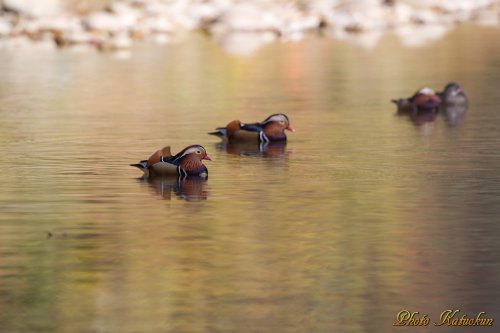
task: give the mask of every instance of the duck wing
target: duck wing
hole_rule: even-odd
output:
[[[241,124],[240,128],[243,130],[254,132],[261,132],[263,129],[263,127],[261,123],[253,123],[251,124]]]
[[[158,150],[149,157],[147,161],[147,165],[150,166],[165,160],[167,160],[172,157],[171,150],[170,146],[167,146],[163,148],[159,150]]]

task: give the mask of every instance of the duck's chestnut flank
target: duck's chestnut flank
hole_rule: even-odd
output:
[[[437,111],[441,103],[441,98],[435,93],[433,89],[426,87],[424,87],[415,92],[413,96],[406,98],[392,99],[394,100],[390,100],[397,105],[399,111],[429,111],[433,110]]]

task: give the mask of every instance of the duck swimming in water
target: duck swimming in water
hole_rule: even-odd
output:
[[[451,83],[447,84],[442,92],[436,94],[441,98],[443,104],[448,104],[446,105],[455,104],[466,104],[468,103],[468,99],[466,94],[464,90],[456,83]]]
[[[253,123],[242,123],[238,120],[233,120],[225,127],[216,128],[216,131],[210,133],[230,142],[252,142],[261,143],[277,141],[285,141],[287,137],[284,130],[295,131],[290,124],[289,118],[284,114],[273,114],[261,122]]]
[[[415,112],[420,111],[438,111],[439,107],[441,103],[441,97],[436,94],[434,90],[427,87],[425,87],[420,89],[412,96],[408,98],[402,98],[391,100],[392,102],[396,104],[398,108],[398,112],[411,111]]]
[[[144,177],[165,176],[177,176],[183,178],[190,176],[196,176],[204,178],[208,178],[208,170],[201,160],[212,160],[208,155],[204,147],[200,145],[190,145],[175,155],[170,154],[172,153],[169,145],[153,153],[147,160],[143,160],[138,163],[130,165],[138,168],[144,172]]]

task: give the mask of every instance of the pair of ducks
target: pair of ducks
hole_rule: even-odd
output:
[[[208,171],[202,160],[212,160],[203,146],[197,144],[188,146],[174,156],[171,152],[170,146],[165,147],[155,152],[147,159],[131,165],[138,168],[144,172],[144,177],[165,176],[177,176],[184,179],[190,176],[200,177],[204,179],[208,177]],[[217,136],[228,142],[246,142],[265,143],[282,141],[286,140],[285,130],[294,131],[290,124],[289,118],[284,114],[273,114],[261,122],[248,124],[242,123],[238,120],[231,121],[226,127],[217,128],[215,132],[208,133]]]
[[[436,92],[432,89],[427,87],[422,88],[416,92],[412,97],[390,100],[397,105],[399,112],[411,111],[415,113],[419,111],[439,111],[440,106],[459,105],[467,105],[467,96],[462,88],[457,83],[448,83],[442,92]]]

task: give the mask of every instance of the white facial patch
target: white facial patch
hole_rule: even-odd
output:
[[[435,93],[433,89],[427,87],[423,87],[425,88],[420,89],[419,93],[426,95],[434,95]]]
[[[201,152],[204,152],[204,149],[200,147],[193,147],[188,149],[182,154],[181,158],[182,157],[193,153]]]
[[[269,118],[268,122],[271,122],[275,121],[277,122],[281,121],[288,122],[287,118],[285,116],[278,114],[280,115],[275,115],[270,118]]]

